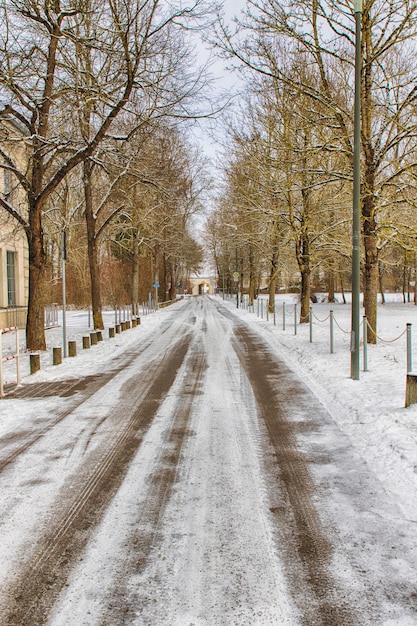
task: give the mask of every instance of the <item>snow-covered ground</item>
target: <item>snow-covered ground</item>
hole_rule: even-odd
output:
[[[298,301],[296,296],[286,294],[276,298],[276,325],[272,316],[266,322],[266,299],[263,311],[264,319],[261,318],[262,308],[255,307],[255,313],[236,308],[235,300],[230,301],[230,305],[238,315],[257,328],[280,355],[314,392],[332,416],[340,428],[350,439],[360,455],[390,491],[398,497],[398,502],[408,519],[417,521],[417,404],[405,409],[405,395],[407,364],[406,325],[410,322],[415,357],[413,361],[417,367],[417,307],[412,303],[403,304],[401,294],[388,295],[386,304],[378,306],[378,343],[367,347],[368,372],[363,371],[363,345],[361,341],[361,365],[360,380],[353,381],[350,377],[350,305],[321,303],[313,305],[313,342],[310,342],[310,324],[298,325],[296,336],[294,332],[294,306]],[[332,309],[334,317],[334,353],[330,354],[330,323],[329,314]],[[285,306],[285,332],[283,328],[283,302]]]
[[[406,324],[411,323],[416,368],[417,364],[417,307],[412,303],[403,303],[401,294],[386,296],[387,304],[378,306],[378,344],[368,346],[368,371],[363,371],[362,352],[360,381],[350,379],[350,304],[314,304],[313,342],[310,342],[310,324],[297,325],[297,334],[294,333],[294,306],[298,297],[287,294],[277,296],[275,324],[272,314],[266,321],[266,298],[262,298],[265,306],[255,307],[255,312],[236,308],[235,299],[224,302],[247,323],[254,325],[292,368],[314,392],[358,451],[389,489],[398,496],[400,504],[409,519],[417,520],[417,405],[405,408],[406,360]],[[60,366],[52,366],[52,347],[62,346],[62,326],[46,331],[48,351],[41,355],[42,370],[35,375],[29,376],[29,355],[23,351],[21,355],[21,376],[24,383],[78,377],[103,370],[108,359],[127,348],[130,342],[137,341],[137,335],[126,331],[109,341],[107,328],[115,323],[114,311],[106,311],[104,315],[105,329],[103,333],[104,341],[88,350],[82,350],[82,337],[91,331],[88,311],[68,311],[67,316],[67,340],[77,340],[77,357],[65,359]],[[0,433],[13,428],[14,420],[26,420],[24,404],[19,400],[19,415],[13,415],[9,401],[0,407]],[[148,337],[171,312],[169,308],[147,315],[141,315],[141,337]],[[6,383],[16,381],[15,360],[4,363],[4,378]],[[12,333],[3,336],[3,356],[14,352],[15,338]],[[330,310],[334,311],[334,353],[330,354]],[[285,301],[285,330],[283,330],[283,305]],[[20,344],[24,348],[24,338],[21,332]],[[31,411],[31,403],[27,401],[27,411]]]
[[[359,457],[363,459],[395,501],[408,521],[417,523],[417,404],[404,409],[406,373],[406,337],[404,331],[407,323],[416,324],[417,308],[412,304],[403,304],[400,299],[392,297],[387,304],[378,306],[378,345],[368,347],[368,372],[361,371],[359,382],[350,379],[350,305],[321,303],[314,305],[313,341],[310,343],[310,328],[308,323],[298,327],[295,335],[293,309],[297,297],[287,295],[277,297],[277,309],[275,325],[273,315],[266,321],[264,305],[264,320],[254,312],[236,308],[234,299],[224,302],[235,313],[262,334],[271,347],[311,389],[333,418],[339,428],[350,440]],[[62,345],[62,327],[47,330],[48,351],[42,354],[42,370],[33,376],[29,376],[29,355],[23,351],[21,357],[22,383],[30,383],[80,377],[107,371],[114,357],[126,351],[140,340],[144,343],[152,337],[158,338],[157,331],[182,303],[150,315],[143,315],[140,328],[122,333],[109,340],[107,328],[114,325],[114,311],[105,313],[106,329],[103,333],[104,341],[86,351],[81,348],[81,338],[90,332],[87,311],[72,311],[67,313],[67,340],[77,340],[78,356],[65,359],[60,366],[52,366],[52,348]],[[63,405],[67,400],[52,398],[8,400],[0,401],[0,436],[20,429],[43,414],[53,414],[57,401]],[[4,366],[5,382],[13,382],[15,375],[15,362],[10,360]],[[3,336],[4,356],[13,352],[14,338],[12,333]],[[329,311],[334,310],[334,353],[330,354]],[[417,624],[407,616],[403,621],[383,622],[388,626]],[[283,301],[286,305],[286,330],[283,329]],[[74,606],[70,606],[64,615],[73,615]],[[68,622],[57,620],[57,624],[76,624],[68,618]],[[417,339],[413,330],[413,337],[417,359]],[[286,622],[269,622],[260,620],[258,624]],[[109,397],[106,402],[117,402]]]

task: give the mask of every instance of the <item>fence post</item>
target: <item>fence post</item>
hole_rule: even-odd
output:
[[[30,374],[32,375],[36,373],[36,372],[40,370],[40,354],[30,354]]]
[[[75,340],[70,340],[72,341],[68,341],[68,356],[71,357],[75,357],[77,353],[77,345]]]
[[[53,347],[53,365],[58,365],[62,363],[62,347]]]
[[[285,332],[286,328],[286,306],[284,301],[283,303],[283,329]]]
[[[314,342],[313,341],[313,311],[312,307],[310,307],[309,316],[310,335],[310,343]]]
[[[257,302],[257,317],[259,317],[260,311],[260,302],[259,297],[258,295]]]
[[[294,306],[294,335],[297,335],[297,303],[295,303]]]
[[[276,303],[274,298],[273,318],[274,320],[274,325],[276,325]]]
[[[269,321],[269,300],[266,304],[266,321]]]
[[[367,344],[368,346],[367,337],[367,332],[368,326],[367,317],[365,314],[363,317],[363,371],[366,372],[368,371],[368,357]]]
[[[407,323],[407,374],[411,373],[412,371],[412,335],[411,331],[412,329],[412,325],[411,323]]]
[[[330,323],[330,353],[333,354],[334,352],[334,320],[333,311],[331,310],[329,315]]]

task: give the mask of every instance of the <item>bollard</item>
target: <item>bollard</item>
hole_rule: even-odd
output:
[[[297,303],[295,303],[294,306],[294,335],[297,335]]]
[[[77,345],[75,340],[68,342],[68,353],[69,357],[76,357],[77,353]]]
[[[83,348],[84,349],[89,349],[90,347],[90,337],[88,336],[83,336],[82,340]]]
[[[36,373],[36,372],[40,370],[40,354],[30,354],[30,373],[31,375]]]
[[[417,375],[408,373],[406,377],[406,391],[405,408],[409,407],[412,404],[417,404]]]
[[[98,342],[104,341],[103,340],[102,332],[103,331],[100,330],[96,331],[97,341]]]
[[[138,326],[139,325],[141,324],[141,318],[139,317],[137,317],[136,321]]]
[[[120,334],[121,330],[121,328],[120,324],[116,324],[115,328],[116,334]]]
[[[115,328],[113,327],[109,327],[108,331],[109,333],[109,338],[114,338],[115,336]]]
[[[91,346],[96,345],[97,345],[97,333],[95,332],[91,332],[90,335],[90,340]]]
[[[53,365],[58,365],[62,363],[62,348],[60,347],[54,347],[53,350]]]
[[[407,374],[411,373],[412,369],[412,332],[411,334],[412,329],[412,325],[411,323],[407,323],[406,327],[407,347]]]
[[[133,317],[132,320],[132,328],[135,328],[137,325],[137,321],[136,317]]]

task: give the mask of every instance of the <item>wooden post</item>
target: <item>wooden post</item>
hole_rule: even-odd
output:
[[[95,345],[97,345],[98,340],[97,339],[97,333],[95,332],[91,332],[90,335],[90,341],[92,346]]]
[[[69,357],[75,357],[77,353],[76,342],[77,341],[69,341],[68,344],[68,351]]]
[[[141,323],[141,318],[139,317],[137,317],[136,321],[137,325],[140,325]]]
[[[84,349],[89,349],[90,347],[90,337],[88,336],[83,336],[82,340],[83,348]]]
[[[406,377],[406,393],[405,406],[406,408],[413,404],[417,403],[417,374],[412,374],[408,373]]]
[[[60,347],[54,347],[53,350],[53,365],[58,365],[62,363],[62,348]]]
[[[132,328],[135,328],[137,325],[137,321],[135,317],[133,318],[132,319]]]
[[[102,331],[101,330],[97,330],[96,333],[97,338],[97,342],[99,342],[103,341]]]
[[[113,327],[109,327],[108,332],[109,330],[109,338],[114,338],[115,336],[115,328]]]
[[[120,324],[116,324],[115,328],[116,332],[116,334],[120,334],[121,330],[121,328]]]
[[[30,374],[34,374],[38,371],[40,370],[40,354],[30,354]]]

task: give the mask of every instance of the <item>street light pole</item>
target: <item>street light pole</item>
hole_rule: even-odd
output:
[[[360,373],[359,357],[360,353],[360,237],[361,232],[360,182],[361,170],[360,166],[361,146],[361,34],[362,0],[354,0],[355,24],[355,87],[354,110],[354,154],[353,183],[353,215],[352,238],[352,298],[351,321],[351,378],[359,381]]]
[[[62,318],[63,340],[63,355],[65,359],[67,356],[67,352],[66,329],[66,266],[66,260],[67,256],[66,249],[66,231],[62,229]]]

